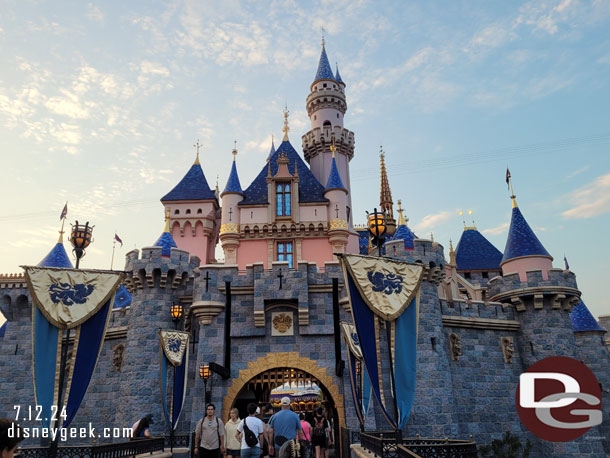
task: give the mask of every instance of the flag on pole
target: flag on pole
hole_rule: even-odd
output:
[[[67,201],[65,205],[66,206],[64,206],[60,216],[60,221],[67,217],[68,208],[67,207]]]
[[[509,186],[509,184],[511,176],[510,172],[507,166],[506,175],[506,179],[507,189]]]
[[[568,261],[564,253],[564,258],[565,270],[570,270]]]
[[[122,248],[123,243],[121,239],[116,233],[115,231],[114,240],[120,243]]]

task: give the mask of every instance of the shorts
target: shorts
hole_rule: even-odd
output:
[[[229,456],[234,456],[239,457],[241,452],[241,450],[227,449],[226,450],[226,455]]]

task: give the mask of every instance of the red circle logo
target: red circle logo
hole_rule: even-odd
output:
[[[592,427],[602,423],[601,398],[601,388],[594,374],[587,366],[576,360],[568,357],[548,357],[532,365],[525,373],[521,374],[516,393],[516,404],[518,413],[523,424],[534,434],[541,439],[553,442],[565,442],[573,440],[583,435]]]

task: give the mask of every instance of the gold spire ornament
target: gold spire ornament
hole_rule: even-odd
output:
[[[513,188],[511,176],[511,175],[509,170],[507,166],[506,177],[506,181],[509,186],[511,194],[510,199],[511,197],[512,203],[512,208],[517,208],[518,206],[516,201],[516,197]]]
[[[236,139],[234,142],[234,147],[232,151],[233,156],[233,160],[235,163],[237,154],[238,153],[237,148],[237,147],[236,143],[237,145]]]
[[[170,213],[170,207],[166,208],[165,217],[165,223],[164,232],[170,232],[170,224],[171,220]]]
[[[286,104],[284,111],[283,110],[284,116],[284,125],[283,130],[284,134],[283,141],[289,141],[288,136],[289,129],[288,120],[289,112]]]
[[[450,257],[450,265],[456,266],[456,254],[454,250],[454,248],[452,244],[452,240],[450,238],[450,249],[449,253]]]
[[[196,148],[196,159],[194,163],[194,165],[200,165],[199,154],[199,150],[202,145],[199,143],[199,139],[198,138],[196,144],[195,144],[192,146]]]
[[[335,158],[335,151],[336,151],[334,135],[331,139],[330,151],[332,152],[332,157]]]
[[[402,202],[399,198],[398,203],[398,211],[397,209],[399,216],[398,223],[399,227],[401,225],[406,225],[409,220],[408,218],[403,215],[404,210],[402,207]]]

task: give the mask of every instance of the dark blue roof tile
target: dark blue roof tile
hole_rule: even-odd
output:
[[[414,249],[414,244],[413,242],[416,237],[409,227],[403,224],[402,224],[397,227],[396,231],[392,237],[390,241],[404,240],[404,249]]]
[[[162,202],[169,201],[194,200],[216,199],[215,192],[211,190],[207,182],[200,164],[199,163],[195,163],[179,183],[167,194],[161,199]]]
[[[323,46],[316,75],[314,81],[314,83],[320,80],[325,79],[334,80],[334,75],[331,68],[324,46]]]
[[[238,175],[236,167],[236,163],[237,162],[233,161],[231,171],[225,188],[223,193],[243,193],[241,186]]]
[[[336,81],[345,85],[345,84],[341,77],[339,72],[338,65],[336,67],[335,79]]]
[[[505,262],[511,259],[524,256],[544,256],[551,257],[534,233],[523,216],[518,207],[513,207],[512,213],[511,223],[502,261]]]
[[[367,229],[355,229],[359,236],[359,253],[363,255],[368,255],[369,239],[369,234]]]
[[[159,238],[155,243],[154,246],[158,247],[162,247],[162,256],[170,257],[171,253],[171,248],[178,248],[172,236],[169,232],[163,232]]]
[[[277,159],[280,153],[287,155],[289,161],[288,168],[290,173],[294,175],[294,168],[296,163],[299,179],[299,201],[304,203],[309,202],[329,202],[324,196],[324,188],[313,175],[308,167],[291,145],[289,141],[283,141],[276,151],[274,152],[269,161],[250,185],[244,192],[245,198],[239,205],[260,204],[268,204],[267,171],[270,166],[272,176],[276,174],[278,170]]]
[[[456,258],[457,270],[461,271],[476,270],[485,270],[500,269],[500,262],[502,258],[502,253],[494,246],[476,229],[465,229],[456,248]]]
[[[346,190],[341,180],[336,163],[335,157],[333,156],[331,165],[331,169],[327,183],[326,190],[337,189],[341,189]]]
[[[131,305],[132,301],[132,296],[124,285],[121,285],[117,290],[114,300],[113,308],[116,309],[125,308]]]
[[[595,331],[606,331],[599,324],[592,315],[582,300],[579,304],[573,307],[570,316],[572,327],[574,332]]]
[[[63,243],[58,242],[54,247],[38,265],[38,266],[43,267],[72,268],[74,268],[64,248]]]

